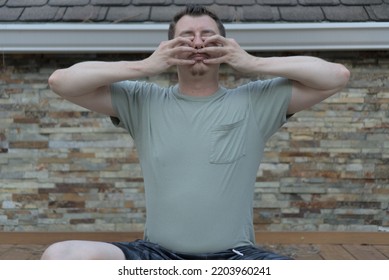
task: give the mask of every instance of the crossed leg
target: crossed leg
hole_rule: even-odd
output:
[[[125,258],[124,253],[116,246],[109,243],[102,242],[90,241],[70,240],[72,241],[64,241],[55,243],[51,245],[46,249],[42,255],[41,259],[44,260],[124,260]]]

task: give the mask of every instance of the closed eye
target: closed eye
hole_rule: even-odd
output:
[[[194,36],[193,32],[187,31],[188,32],[184,32],[178,35],[181,37],[193,37]]]
[[[216,33],[212,30],[206,30],[202,32],[202,37],[210,37],[216,35]]]

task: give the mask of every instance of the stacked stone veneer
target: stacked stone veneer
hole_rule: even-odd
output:
[[[141,231],[146,217],[143,180],[132,138],[123,130],[115,128],[107,117],[91,112],[65,101],[50,91],[47,84],[47,78],[54,69],[68,66],[82,60],[104,60],[137,59],[146,56],[82,55],[36,55],[6,54],[1,58],[0,90],[0,231]],[[267,146],[263,163],[258,171],[254,205],[254,223],[257,230],[341,230],[376,231],[389,225],[389,54],[385,52],[340,52],[313,54],[330,60],[345,63],[352,72],[351,81],[346,89],[326,101],[292,117],[287,125],[274,135]],[[229,88],[250,80],[223,66],[220,81]],[[173,71],[150,79],[163,85],[175,84],[177,80]],[[285,55],[265,53],[260,55]]]

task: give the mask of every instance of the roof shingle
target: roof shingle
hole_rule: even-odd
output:
[[[20,17],[23,11],[23,8],[17,8],[1,7],[0,10],[0,20],[3,21],[17,21]]]
[[[10,7],[20,7],[37,6],[42,6],[46,4],[47,4],[48,1],[46,0],[37,0],[33,1],[23,0],[8,0],[7,2],[7,6]]]
[[[70,7],[67,8],[63,18],[64,21],[75,21],[92,22],[96,22],[103,21],[106,17],[107,10],[108,8],[107,7],[97,6],[93,6],[87,5],[89,6],[84,6],[80,7],[76,6]]]
[[[371,6],[366,8],[370,18],[377,21],[386,21],[388,20],[389,10],[389,5],[385,5],[385,4],[383,5],[377,5]],[[389,0],[387,0],[388,2],[389,4]]]
[[[301,0],[298,2],[302,5],[310,6],[309,5],[315,6],[319,6],[334,5],[340,5],[339,0]]]
[[[108,11],[105,19],[106,21],[115,23],[118,22],[139,22],[148,21],[149,19],[149,15],[150,11],[148,7],[136,6],[130,6],[122,7],[116,6],[118,7],[110,7]]]
[[[323,21],[325,18],[323,12],[321,8],[317,6],[304,7],[296,6],[289,7],[291,6],[287,7],[280,7],[279,11],[280,9],[281,18],[285,21],[299,22],[304,21],[312,22],[319,21]]]
[[[91,3],[93,5],[97,5],[114,6],[128,6],[131,2],[131,0],[92,0]]]
[[[169,22],[173,15],[189,1],[183,0],[37,0],[33,1],[25,0],[0,0],[0,22],[100,22],[109,23],[146,21],[151,22]],[[222,20],[226,22],[320,22],[353,22],[376,21],[389,21],[389,0],[240,0],[199,0],[195,3],[206,5],[216,11]]]
[[[28,7],[24,8],[24,10],[19,19],[21,21],[50,21],[54,20],[59,8],[58,7],[50,6],[45,6],[39,7],[31,6],[33,7]]]
[[[356,21],[366,21],[370,20],[370,19],[364,7],[360,6],[335,6],[337,7],[331,6],[333,7],[323,7],[323,10],[325,14],[328,21],[343,21],[347,22]]]
[[[279,19],[279,14],[278,9],[270,6],[260,6],[257,5],[253,6],[244,6],[240,9],[242,9],[242,19],[240,20],[249,22],[254,21],[271,21],[273,20],[278,21]]]
[[[341,0],[341,3],[347,5],[366,5],[366,3],[368,3],[372,5],[379,4],[383,3],[382,2],[382,0],[367,0],[369,1],[363,0]]]
[[[51,6],[81,6],[89,4],[90,1],[88,0],[49,0],[48,5]]]

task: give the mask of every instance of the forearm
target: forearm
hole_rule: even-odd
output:
[[[92,61],[88,62],[82,62],[65,69],[56,70],[49,78],[49,85],[53,91],[60,95],[70,97],[81,96],[97,89],[101,87],[110,85],[112,83],[128,79],[135,79],[144,77],[146,75],[143,66],[143,61],[125,62],[126,61],[116,62],[103,62]]]
[[[258,73],[284,77],[298,82],[308,87],[319,90],[330,90],[339,89],[345,86],[348,80],[349,72],[343,65],[326,61],[318,58],[306,56],[292,56],[290,57],[278,57],[260,58],[258,57],[252,60],[251,66],[254,72]]]

